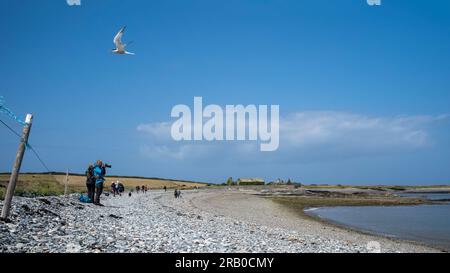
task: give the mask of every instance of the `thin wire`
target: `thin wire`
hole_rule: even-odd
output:
[[[35,149],[28,143],[26,143],[26,147],[30,149],[35,155],[39,161],[44,167],[47,171],[47,172],[51,173],[50,169],[49,169],[45,163],[41,158]],[[22,139],[21,135],[9,126],[3,121],[0,118],[0,122],[6,127],[14,134],[21,139]]]
[[[3,113],[7,115],[13,119],[17,122],[22,125],[26,125],[26,123],[21,120],[9,109],[5,106],[4,105],[5,100],[3,96],[0,96],[0,113]],[[56,177],[54,176],[48,167],[42,159],[36,150],[27,142],[26,147],[30,149],[36,157],[38,160],[47,171],[50,176],[57,181]],[[0,118],[0,122],[22,141],[22,136],[2,120]]]
[[[37,158],[47,171],[50,175],[51,173],[51,171],[50,170],[41,158],[37,152],[31,145],[27,144],[27,147],[34,153]]]
[[[14,134],[20,138],[21,138],[21,135],[13,129],[2,120],[0,118],[0,122],[6,127]]]

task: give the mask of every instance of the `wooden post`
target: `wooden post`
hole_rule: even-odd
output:
[[[69,178],[69,169],[67,169],[65,181],[65,183],[64,196],[67,196],[67,190]]]
[[[23,128],[22,136],[20,141],[13,168],[11,174],[5,197],[1,214],[1,219],[5,220],[9,217],[9,212],[13,196],[15,191],[16,185],[20,170],[29,135],[32,124],[33,114],[27,114],[25,122],[26,123]]]

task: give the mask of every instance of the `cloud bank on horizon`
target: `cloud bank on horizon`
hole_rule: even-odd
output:
[[[174,141],[170,134],[171,122],[161,122],[141,124],[137,127],[137,131],[146,136],[148,142],[141,146],[141,153],[150,158],[157,160],[197,160],[201,161],[215,158],[217,154],[221,154],[224,158],[233,157],[242,162],[267,161],[288,161],[293,158],[298,162],[306,163],[324,160],[334,160],[342,158],[350,158],[412,152],[419,149],[424,149],[434,144],[434,140],[430,133],[431,128],[449,120],[449,115],[441,115],[435,116],[427,115],[387,117],[372,117],[360,114],[334,111],[310,111],[306,112],[296,112],[280,118],[280,151],[265,153],[261,153],[258,148],[258,143],[249,141],[243,142],[203,141],[199,142],[187,141]]]

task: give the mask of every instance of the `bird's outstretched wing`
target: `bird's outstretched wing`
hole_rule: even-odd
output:
[[[125,30],[126,26],[125,26],[120,29],[120,30],[116,35],[113,40],[114,43],[117,49],[119,49],[123,50],[124,46],[122,43],[121,39]]]

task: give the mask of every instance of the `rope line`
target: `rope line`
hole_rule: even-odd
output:
[[[5,101],[3,96],[0,96],[0,114],[3,113],[5,114],[21,125],[26,125],[26,123],[19,119],[10,109],[3,105]],[[38,152],[27,142],[25,147],[32,151],[40,163],[47,171],[51,178],[52,176],[55,181],[57,181],[56,177],[54,176],[50,170],[47,165],[42,159]],[[15,135],[22,141],[23,140],[21,135],[2,120],[0,118],[0,123],[1,123],[10,131]]]
[[[26,123],[18,118],[10,109],[3,105],[5,101],[3,96],[0,96],[0,113],[3,113],[7,115],[17,122],[22,125],[25,125]]]

